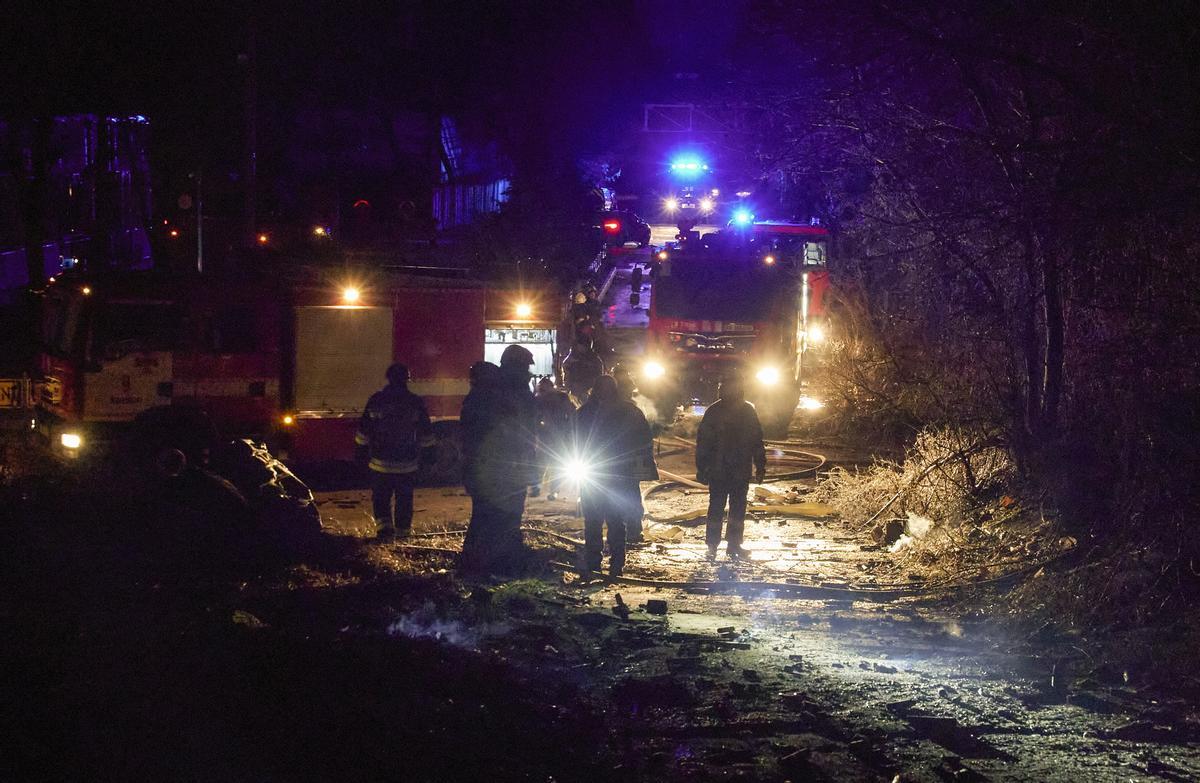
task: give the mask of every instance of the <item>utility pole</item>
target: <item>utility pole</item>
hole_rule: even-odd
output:
[[[238,58],[243,59],[246,68],[245,99],[246,145],[245,154],[244,191],[245,236],[247,241],[252,241],[258,229],[257,222],[256,194],[257,186],[257,56],[257,20],[251,16],[248,26],[248,46],[246,54]]]
[[[202,274],[204,270],[203,257],[203,202],[202,179],[202,170],[198,170],[195,175],[196,185],[196,232],[197,242],[196,269],[198,273]]]

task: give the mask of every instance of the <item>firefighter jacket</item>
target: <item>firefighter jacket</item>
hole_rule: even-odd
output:
[[[707,409],[698,429],[696,455],[697,478],[703,484],[748,483],[755,471],[765,471],[766,458],[761,425],[753,404],[743,400],[720,399]]]
[[[415,472],[418,468],[421,449],[435,445],[432,428],[423,400],[403,386],[389,385],[371,396],[364,410],[355,440],[359,446],[366,446],[369,452],[368,469],[381,473],[402,474]]]
[[[658,475],[653,456],[653,438],[648,422],[639,408],[631,402],[622,399],[599,404],[593,399],[580,408],[576,416],[576,452],[591,466],[596,477],[602,482],[607,479],[644,481],[657,479]]]
[[[557,389],[535,395],[535,404],[538,412],[539,430],[539,441],[546,443],[556,442],[569,432],[576,409],[568,394],[560,390]]]
[[[539,480],[535,450],[538,418],[533,396],[528,387],[528,374],[502,372],[475,385],[464,401],[461,417],[463,439],[464,477],[467,491],[474,496],[499,497],[512,494],[517,488],[536,484]]]

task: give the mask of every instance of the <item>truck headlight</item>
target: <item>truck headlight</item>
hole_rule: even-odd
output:
[[[60,435],[60,442],[63,447],[72,450],[76,450],[82,447],[82,437],[78,433],[70,432],[65,432]]]
[[[768,386],[776,385],[780,379],[780,373],[778,369],[774,367],[764,367],[759,369],[756,375],[757,380],[761,383]]]
[[[659,363],[654,361],[647,361],[642,368],[644,377],[648,379],[653,380],[662,377],[665,373],[665,367]]]
[[[701,199],[699,204],[701,211],[705,212],[705,213],[713,211],[715,205],[712,199],[707,197]]]
[[[668,198],[664,203],[665,208],[667,212],[672,212],[676,211],[679,207],[679,202],[674,198]]]

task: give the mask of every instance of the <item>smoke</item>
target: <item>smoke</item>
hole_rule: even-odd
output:
[[[658,413],[657,408],[651,400],[643,395],[639,392],[635,392],[632,399],[633,403],[639,408],[646,418],[648,422],[653,423],[658,422]]]
[[[925,536],[934,526],[934,521],[909,511],[907,515],[908,519],[905,524],[905,531],[900,537],[888,550],[892,553],[899,552],[912,544],[917,540]]]
[[[402,616],[388,626],[388,634],[395,636],[404,636],[410,638],[425,638],[432,639],[465,649],[477,649],[481,640],[489,636],[501,635],[508,630],[507,626],[500,624],[485,624],[475,627],[470,627],[460,621],[435,616],[435,607],[431,604],[427,604],[420,609],[410,614]]]

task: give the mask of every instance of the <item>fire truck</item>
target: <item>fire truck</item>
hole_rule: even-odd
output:
[[[456,422],[468,387],[468,367],[481,359],[497,361],[505,346],[517,341],[534,352],[536,373],[552,374],[560,313],[558,299],[546,291],[510,289],[450,275],[302,268],[286,273],[233,276],[170,276],[155,272],[108,276],[93,280],[60,278],[44,292],[39,397],[32,424],[60,456],[77,459],[111,443],[142,411],[159,406],[190,406],[204,408],[222,435],[263,438],[295,464],[353,459],[354,432],[368,396],[383,385],[386,367],[402,361],[410,368],[410,389],[424,398],[438,437],[437,457],[430,477],[450,478],[457,466],[459,452]]]
[[[788,222],[760,221],[706,235],[680,249],[667,248],[658,255],[658,270],[651,294],[647,351],[641,369],[640,388],[661,410],[682,404],[704,405],[714,400],[719,379],[735,371],[747,378],[747,398],[755,404],[766,428],[775,433],[785,432],[799,402],[818,404],[803,394],[814,374],[828,329],[828,230],[822,226]]]

